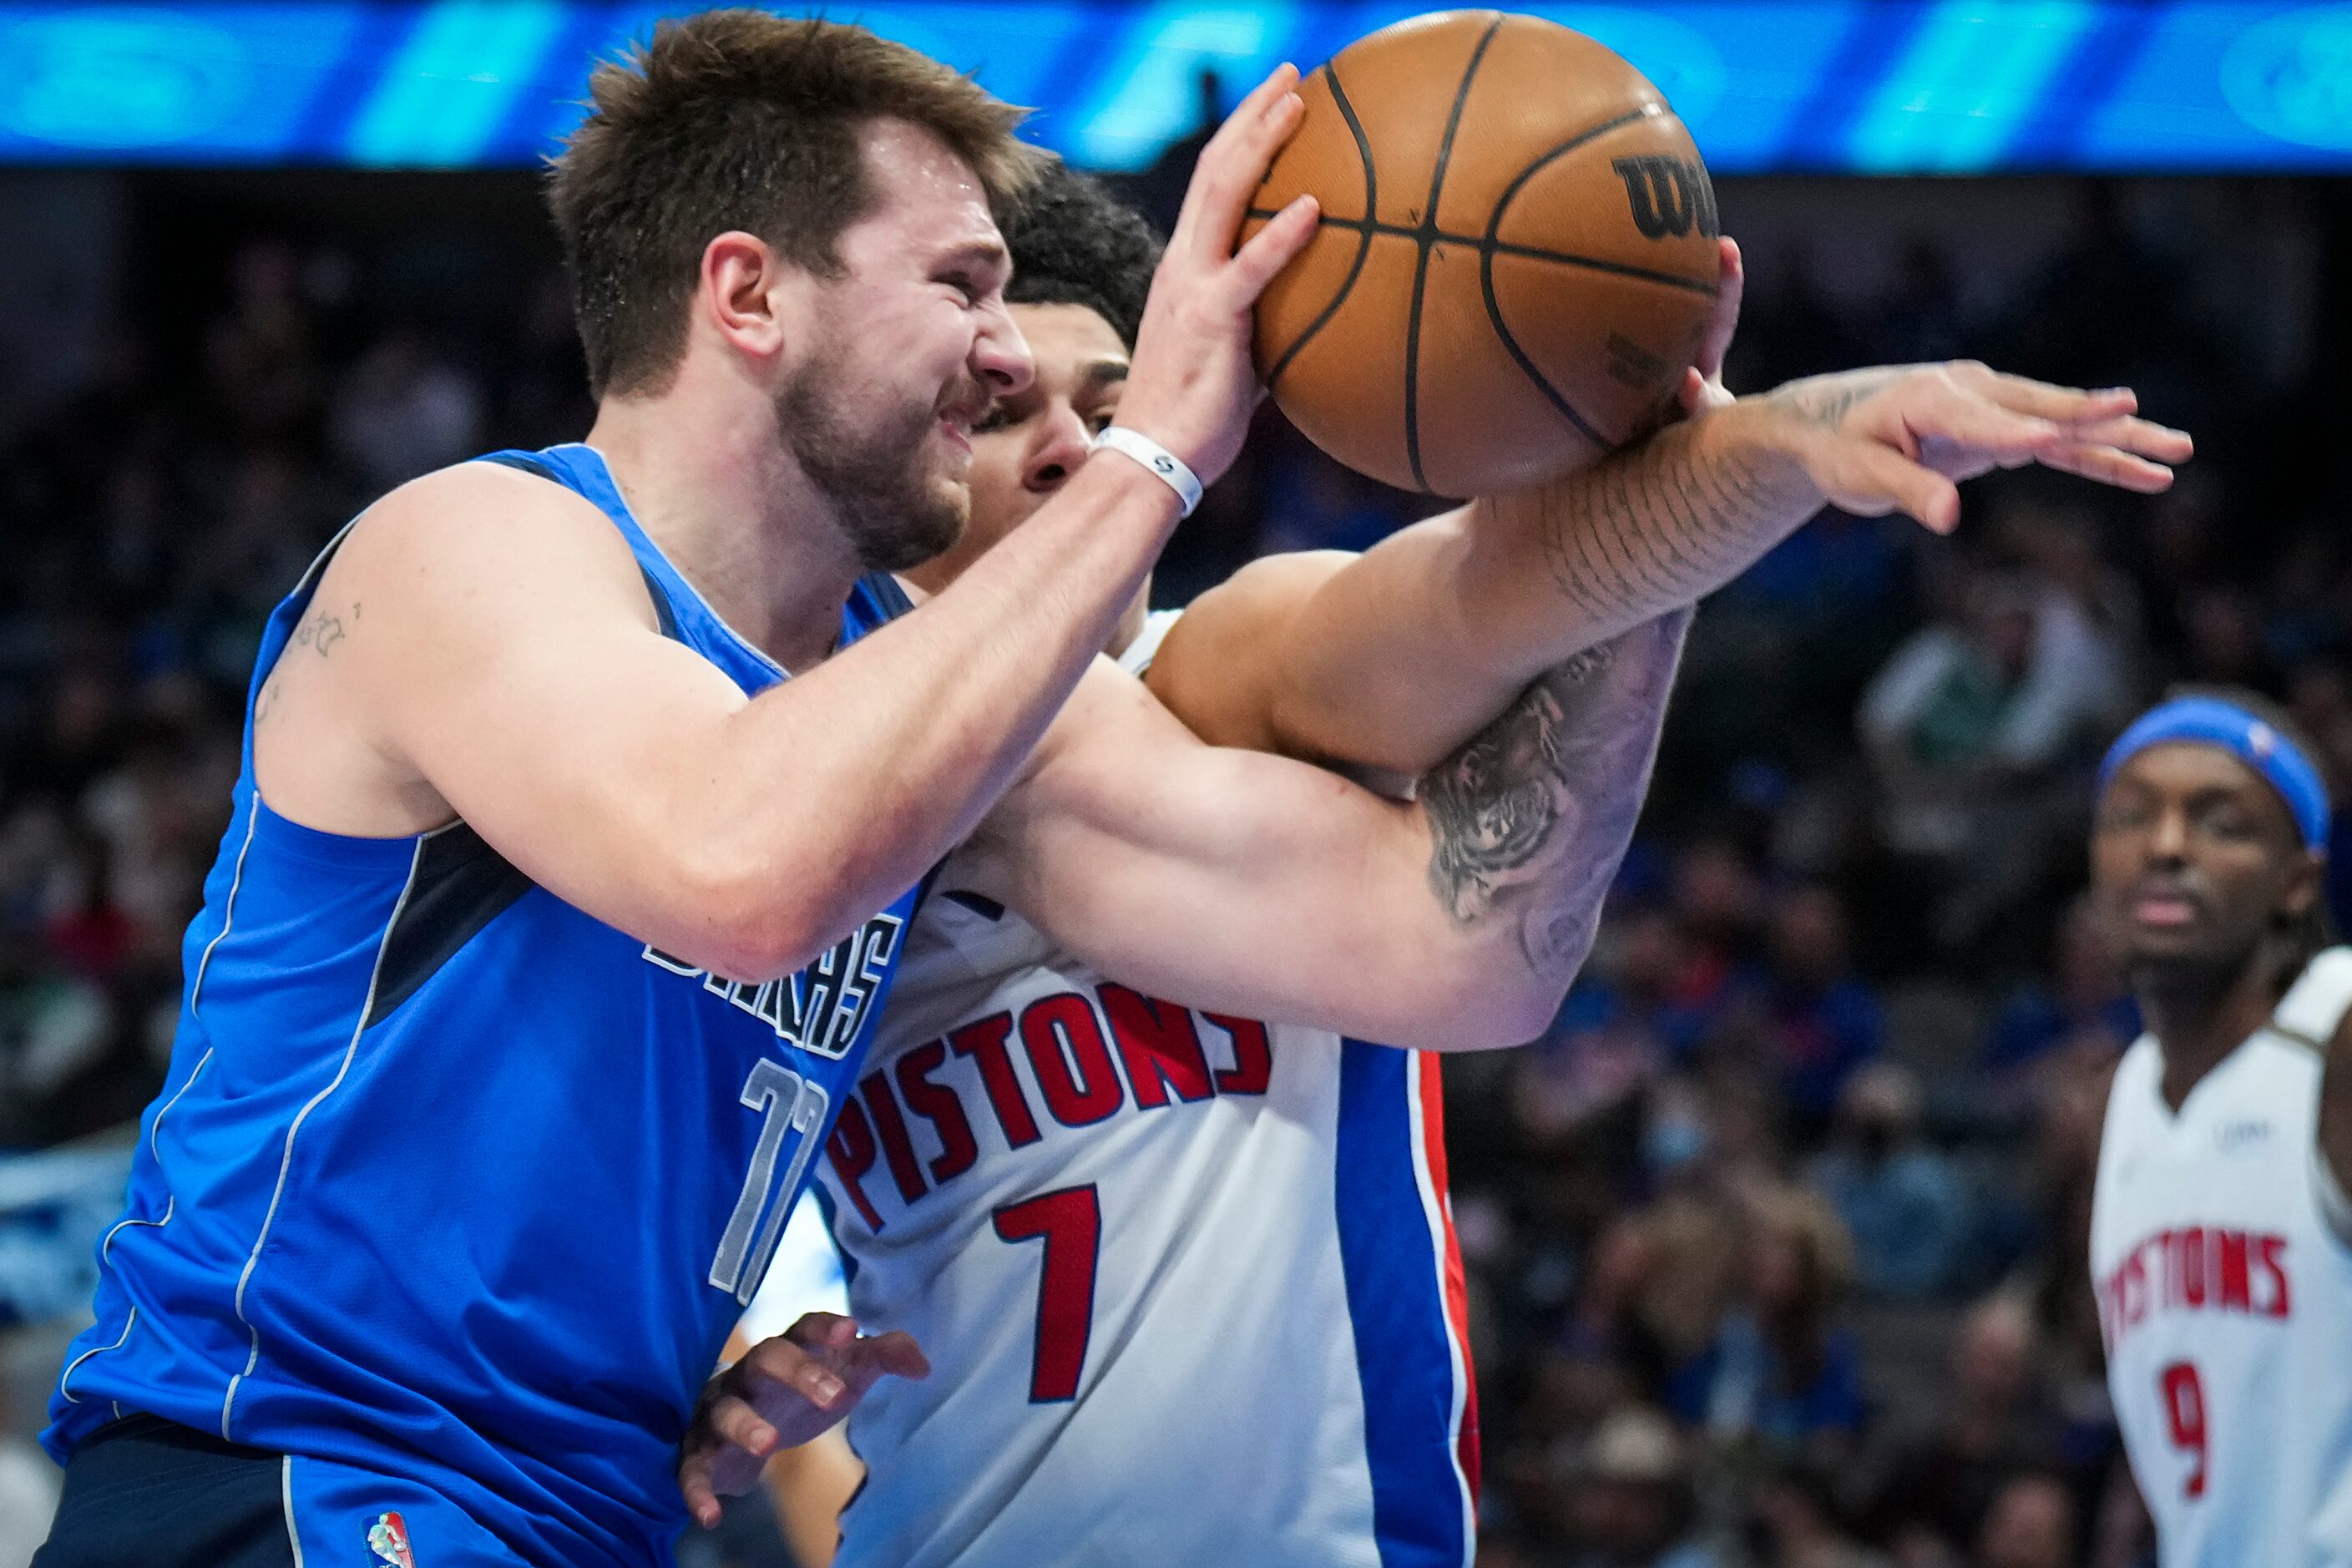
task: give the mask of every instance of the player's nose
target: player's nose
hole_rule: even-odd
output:
[[[1007,310],[999,305],[986,314],[973,345],[971,369],[1000,396],[1018,393],[1027,388],[1034,378],[1034,363],[1029,345]]]
[[[1039,437],[1030,452],[1024,478],[1027,489],[1039,493],[1051,493],[1066,482],[1086,458],[1091,447],[1091,437],[1086,423],[1067,403],[1057,402],[1050,407],[1040,424]]]
[[[2178,865],[2187,858],[2189,837],[2188,814],[2182,809],[2168,807],[2157,814],[2147,845],[2147,858],[2157,863]]]

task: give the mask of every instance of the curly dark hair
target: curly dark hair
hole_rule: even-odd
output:
[[[1005,298],[1013,304],[1075,304],[1095,310],[1132,350],[1162,244],[1147,221],[1098,181],[1055,162],[1047,166],[1013,206],[1003,226],[1014,268]]]

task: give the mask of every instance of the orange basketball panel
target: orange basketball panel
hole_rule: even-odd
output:
[[[1419,349],[1412,399],[1422,487],[1444,497],[1499,492],[1545,481],[1597,459],[1608,448],[1557,406],[1538,381],[1517,371],[1483,297],[1479,253],[1467,247],[1440,246],[1433,249],[1423,290]]]
[[[1439,205],[1441,226],[1451,232],[1484,233],[1487,216],[1526,168],[1612,123],[1668,113],[1657,90],[1635,68],[1599,43],[1565,27],[1526,16],[1505,17],[1482,58],[1463,107]]]
[[[1364,235],[1360,230],[1336,226],[1320,227],[1301,255],[1282,271],[1262,294],[1255,311],[1255,356],[1259,375],[1273,384],[1278,373],[1286,374],[1286,362],[1306,334],[1329,330],[1326,311],[1357,273],[1359,258],[1365,253]],[[1244,226],[1244,238],[1264,226],[1265,220],[1252,219]]]
[[[1252,204],[1254,209],[1271,215],[1302,194],[1315,193],[1325,216],[1360,220],[1367,214],[1368,168],[1355,133],[1334,100],[1328,67],[1303,78],[1297,89],[1306,109],[1297,131],[1276,156]]]
[[[1339,461],[1398,488],[1415,489],[1406,453],[1404,410],[1406,320],[1417,249],[1411,240],[1394,236],[1373,236],[1355,284],[1325,327],[1300,350],[1274,386],[1275,397],[1284,412],[1307,438]]]
[[[1491,263],[1492,286],[1499,324],[1546,383],[1610,443],[1619,446],[1645,433],[1693,357],[1705,331],[1713,303],[1706,296],[1655,282],[1500,254]],[[1577,309],[1561,309],[1562,295],[1572,289]]]
[[[1437,13],[1398,24],[1360,40],[1335,57],[1328,67],[1365,127],[1373,151],[1379,221],[1409,228],[1421,224],[1463,74],[1498,13],[1490,10]]]

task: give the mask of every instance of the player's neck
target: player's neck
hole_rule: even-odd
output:
[[[2149,1029],[2160,1045],[2164,1064],[2162,1094],[2176,1112],[2197,1084],[2269,1019],[2277,1003],[2276,963],[2267,944],[2259,944],[2250,955],[2225,969],[2187,964],[2148,965],[2134,974],[2134,988]]]
[[[726,623],[791,671],[803,671],[824,660],[838,641],[842,606],[864,569],[825,502],[777,441],[771,413],[747,405],[744,399],[706,399],[682,388],[653,398],[606,399],[587,441],[604,455],[631,511],[655,543]]]

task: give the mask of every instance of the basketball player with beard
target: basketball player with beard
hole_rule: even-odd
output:
[[[1007,910],[987,828],[944,867],[857,1091],[844,1103],[818,1189],[850,1273],[850,1305],[898,1364],[835,1361],[848,1321],[809,1319],[721,1377],[681,1479],[704,1518],[759,1454],[818,1416],[766,1381],[831,1364],[857,1391],[880,1370],[914,1371],[918,1342],[945,1371],[934,1384],[891,1383],[856,1412],[849,1435],[869,1474],[843,1521],[844,1564],[1464,1563],[1469,1549],[1476,1447],[1460,1271],[1447,1214],[1436,1058],[1229,1008],[1084,955],[1065,910],[1045,921]],[[1531,495],[1481,502],[1408,529],[1360,558],[1330,552],[1262,560],[1179,617],[1131,604],[1108,646],[1181,719],[1217,740],[1414,778],[1435,841],[1424,872],[1432,894],[1467,921],[1518,890],[1524,952],[1494,972],[1573,973],[1636,817],[1690,605],[1661,584],[1688,562],[1642,556],[1643,531],[1738,570],[1833,494],[1856,510],[1934,512],[1948,480],[1909,459],[1925,446],[1956,474],[2037,454],[1969,441],[2000,427],[2002,396],[2084,410],[2098,436],[2180,458],[2186,444],[2093,399],[1965,368],[1832,377],[1737,405],[1710,379],[1737,319],[1738,258],[1727,249],[1726,301],[1686,404],[1705,416],[1633,456]],[[973,525],[952,552],[908,574],[942,592],[1084,470],[1090,437],[1114,421],[1154,250],[1147,231],[1085,179],[1052,171],[1007,228],[1016,264],[1008,296],[1037,362],[1035,381],[1000,398],[975,435]],[[2109,447],[2078,466],[2148,489],[2166,475]],[[843,1473],[831,1444],[795,1455],[796,1482]],[[1707,527],[1677,530],[1661,488],[1696,498]],[[744,1443],[730,1454],[709,1442],[730,1426]],[[1231,788],[1209,774],[1179,787]]]
[[[2340,1568],[2352,1563],[2352,950],[2333,945],[2323,896],[2329,798],[2312,748],[2274,705],[2247,691],[2189,690],[2144,714],[2115,744],[2104,763],[2091,844],[2093,897],[2148,1024],[2114,1075],[2098,1156],[2090,1247],[2113,1401],[2135,1477],[2156,1523],[2162,1568]]]

